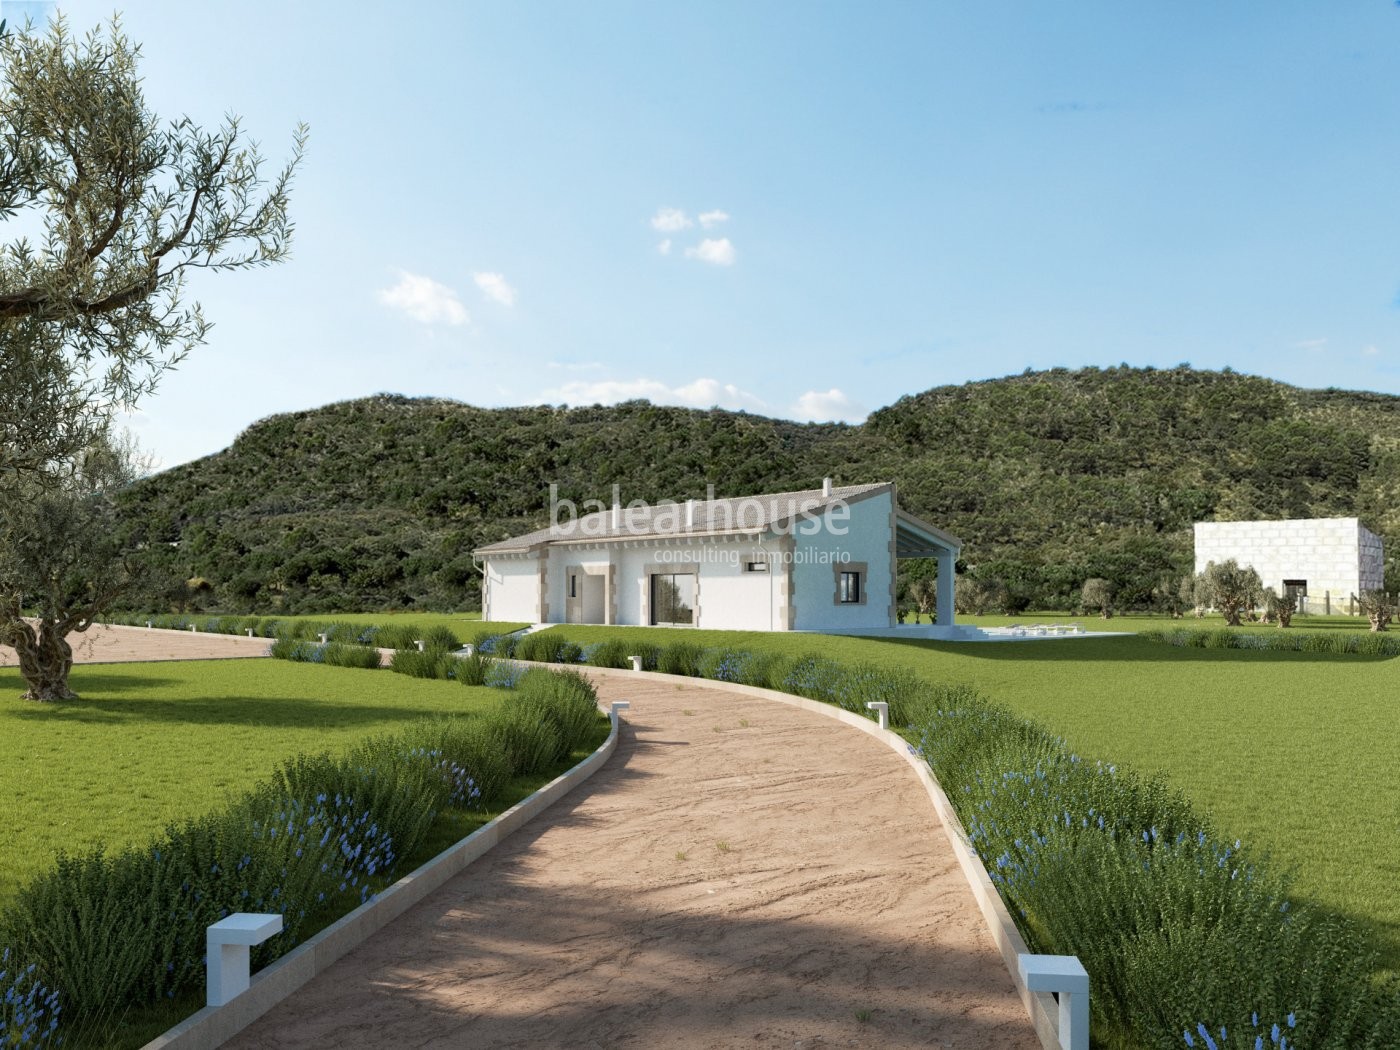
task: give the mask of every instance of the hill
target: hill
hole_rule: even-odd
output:
[[[625,500],[700,497],[710,483],[721,496],[808,487],[827,475],[842,483],[892,478],[905,508],[963,537],[965,567],[1006,580],[1017,605],[1065,607],[1089,575],[1114,579],[1128,604],[1147,603],[1156,584],[1190,570],[1192,522],[1204,519],[1358,515],[1400,552],[1400,397],[1361,392],[1305,390],[1230,372],[1122,368],[1056,370],[929,390],[900,399],[858,426],[801,424],[740,413],[669,408],[636,401],[609,407],[483,409],[451,401],[383,395],[270,418],[250,426],[226,451],[146,479],[124,496],[124,519],[159,556],[162,579],[203,578],[210,586],[203,600],[229,610],[331,611],[388,607],[469,607],[479,596],[471,548],[545,523],[551,481],[564,499],[607,499],[615,482]],[[180,600],[177,584],[154,588],[150,601]]]

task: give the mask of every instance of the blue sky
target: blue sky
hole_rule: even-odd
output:
[[[293,193],[297,236],[292,261],[273,269],[198,279],[192,289],[216,325],[209,340],[146,401],[132,424],[144,444],[168,465],[217,450],[258,417],[382,391],[447,397],[482,405],[609,402],[632,396],[705,408],[712,404],[798,419],[849,419],[928,387],[1063,365],[1228,366],[1294,383],[1400,392],[1400,92],[1395,92],[1400,10],[1393,2],[1253,3],[430,3],[388,8],[309,2],[268,5],[208,1],[130,5],[123,22],[143,48],[148,104],[163,117],[185,113],[208,125],[236,111],[274,161],[286,155],[297,120],[311,124],[310,151]],[[111,14],[109,1],[61,5],[77,28]]]

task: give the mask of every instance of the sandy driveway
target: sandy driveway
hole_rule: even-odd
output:
[[[75,663],[98,663],[255,657],[264,656],[270,643],[267,639],[201,633],[102,625],[94,625],[86,633],[70,635],[69,641],[73,648]],[[13,648],[0,645],[0,666],[17,666],[17,659]]]
[[[733,696],[691,681],[658,684],[613,676],[600,683],[603,697],[633,702],[617,754],[586,785],[357,949],[226,1045],[236,1047],[948,1047],[1032,1050],[1039,1045],[924,792],[899,757],[865,734],[783,704]]]

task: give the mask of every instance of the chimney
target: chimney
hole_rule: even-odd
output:
[[[688,498],[686,506],[686,512],[685,527],[688,529],[694,529],[694,508],[695,502],[693,498]]]
[[[832,480],[829,476],[823,479],[822,493],[823,497],[830,497],[832,494]]]
[[[612,507],[612,529],[616,530],[620,529],[621,521],[621,507],[619,502],[614,501]]]

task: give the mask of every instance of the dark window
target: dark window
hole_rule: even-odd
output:
[[[1285,579],[1283,582],[1285,593],[1291,593],[1296,598],[1302,598],[1307,596],[1307,580],[1291,580]]]
[[[578,598],[577,587],[578,578],[576,574],[570,573],[569,578],[569,598]]]
[[[861,572],[841,572],[839,578],[839,603],[861,603]]]
[[[764,573],[768,572],[768,563],[765,561],[750,561],[745,564],[745,571],[753,573]]]
[[[694,625],[695,575],[686,573],[671,574],[656,574],[651,577],[651,622],[656,625],[677,624]]]

